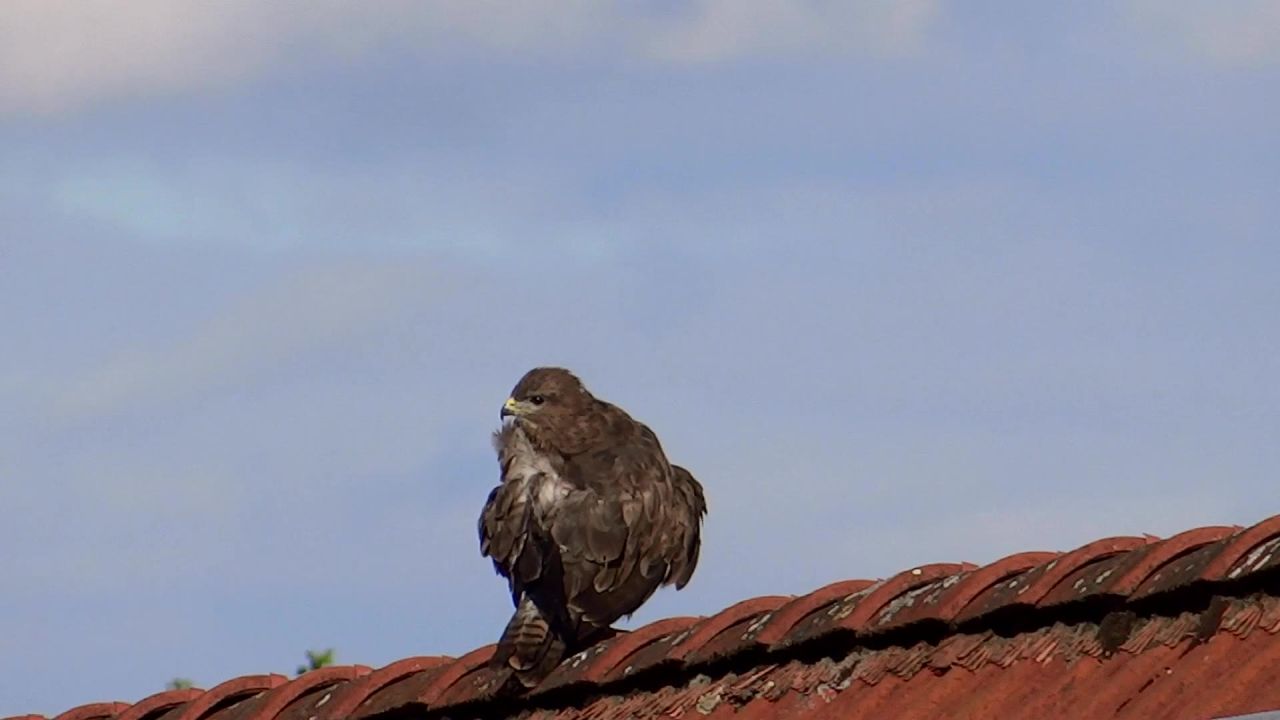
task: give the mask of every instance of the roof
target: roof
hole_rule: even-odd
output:
[[[291,720],[384,719],[437,717],[624,718],[665,717],[892,718],[1216,718],[1280,710],[1280,514],[1250,527],[1201,527],[1164,539],[1151,536],[1105,538],[1066,553],[1023,552],[980,567],[964,563],[914,567],[885,580],[845,580],[797,597],[771,596],[748,599],[709,617],[672,617],[616,636],[570,658],[526,697],[495,698],[495,678],[485,666],[495,646],[482,647],[461,657],[414,656],[377,669],[357,665],[324,668],[290,679],[280,675],[242,675],[211,688],[165,691],[132,703],[98,703],[72,708],[56,720]]]

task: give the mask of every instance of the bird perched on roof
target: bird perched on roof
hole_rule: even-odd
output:
[[[547,676],[563,659],[602,636],[613,622],[636,611],[661,585],[686,586],[699,558],[701,521],[707,510],[702,487],[687,470],[669,462],[654,432],[620,408],[593,396],[575,375],[562,368],[545,367],[532,369],[521,378],[502,407],[503,427],[493,435],[501,472],[501,482],[490,494],[478,521],[482,554],[491,558],[498,573],[507,579],[516,609],[501,637],[492,664],[510,670],[522,686],[530,689]]]

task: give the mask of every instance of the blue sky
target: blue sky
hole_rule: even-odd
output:
[[[9,0],[0,14],[0,486],[0,714],[58,712],[85,701],[138,700],[180,675],[207,687],[239,674],[290,671],[308,648],[336,647],[340,661],[377,666],[409,655],[463,653],[497,638],[511,608],[503,585],[478,553],[474,519],[497,474],[488,439],[508,389],[529,366],[562,363],[657,430],[671,456],[702,479],[710,500],[701,567],[684,592],[663,591],[630,622],[712,612],[751,595],[801,593],[839,579],[886,576],[917,563],[992,559],[1031,549],[1067,550],[1099,537],[1254,522],[1271,514],[1280,449],[1280,240],[1280,2],[1127,0],[1054,6],[907,0],[850,3],[726,0],[630,5],[563,1],[318,3]]]

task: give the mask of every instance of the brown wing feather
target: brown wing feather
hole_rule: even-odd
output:
[[[551,459],[534,451],[525,435],[512,425],[495,433],[494,441],[502,471],[502,482],[490,494],[481,514],[478,527],[482,554],[490,557],[498,573],[507,578],[516,609],[502,635],[492,660],[493,667],[510,669],[520,684],[530,688],[559,664],[569,641],[576,639],[567,610],[557,547],[540,516],[537,497],[542,481],[549,480],[553,486],[558,477],[558,471]]]
[[[696,568],[700,554],[700,532],[702,519],[707,511],[705,496],[701,485],[686,468],[673,465],[673,483],[676,491],[672,517],[673,528],[671,554],[673,560],[670,570],[669,582],[681,590],[689,581]]]
[[[494,441],[502,471],[502,481],[490,494],[480,516],[479,532],[482,555],[490,557],[498,573],[508,579],[515,604],[519,603],[521,590],[541,579],[548,562],[549,539],[535,516],[535,505],[530,490],[531,483],[543,475],[557,472],[548,459],[534,452],[523,434],[516,428],[508,426],[494,434]]]
[[[631,421],[632,427],[620,433],[616,444],[571,458],[564,471],[582,483],[582,489],[570,494],[557,513],[551,531],[560,552],[569,608],[586,623],[602,627],[638,609],[662,584],[687,583],[696,565],[700,542],[699,524],[706,507],[701,488],[688,471],[668,463],[654,434],[643,424]],[[617,432],[623,425],[615,421],[609,425]]]

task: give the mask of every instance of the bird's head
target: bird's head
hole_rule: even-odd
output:
[[[587,406],[593,398],[576,376],[566,369],[553,367],[541,367],[528,371],[516,385],[502,407],[501,414],[502,419],[513,417],[520,420],[533,421],[539,418],[562,414],[572,414]]]

